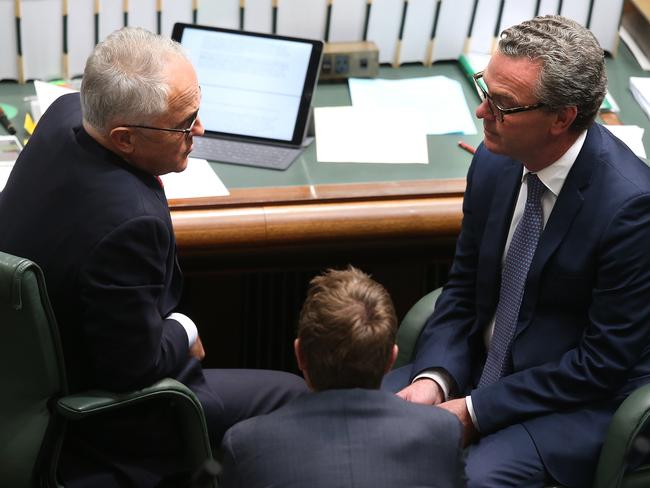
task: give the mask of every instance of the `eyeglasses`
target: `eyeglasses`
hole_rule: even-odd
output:
[[[483,74],[483,70],[473,75],[474,82],[481,96],[482,101],[487,101],[488,107],[491,113],[499,122],[503,122],[505,115],[534,110],[544,106],[544,103],[540,102],[533,104],[509,108],[503,108],[498,105],[484,87]]]
[[[198,112],[194,115],[189,127],[184,129],[170,128],[162,128],[150,126],[143,125],[129,124],[124,124],[122,127],[136,128],[153,130],[164,131],[169,132],[182,133],[187,140],[198,118]]]

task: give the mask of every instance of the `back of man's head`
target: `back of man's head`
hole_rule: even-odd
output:
[[[100,133],[105,133],[113,122],[140,124],[146,124],[149,118],[162,114],[168,109],[169,81],[166,70],[168,63],[173,63],[179,58],[188,59],[182,47],[172,40],[137,27],[125,27],[114,32],[96,46],[86,63],[81,86],[81,103],[84,120]]]
[[[313,279],[300,315],[298,327],[299,361],[312,388],[318,390],[349,388],[362,388],[375,389],[379,387],[383,376],[394,360],[393,352],[397,327],[397,321],[392,301],[386,290],[367,275],[352,267],[345,270],[330,270]]]

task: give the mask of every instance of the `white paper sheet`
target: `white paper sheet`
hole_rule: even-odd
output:
[[[349,83],[350,92],[353,106],[358,108],[395,110],[401,108],[410,110],[412,114],[412,120],[416,127],[421,127],[428,134],[447,134],[451,133],[468,134],[477,134],[475,122],[470,112],[461,86],[459,82],[443,76],[432,76],[399,80],[350,78]],[[401,124],[409,124],[408,119]]]
[[[182,173],[171,173],[161,176],[167,198],[170,199],[221,196],[229,195],[229,192],[218,176],[213,170],[207,160],[203,159],[190,158],[187,167]]]
[[[638,157],[645,159],[647,157],[643,142],[644,129],[635,125],[607,125],[606,127],[617,137],[623,141]]]
[[[428,152],[426,136],[422,130],[414,131],[401,122],[409,117],[408,111],[375,110],[350,106],[341,107],[320,107],[314,109],[316,138],[317,161],[322,162],[370,163],[411,163],[428,164]]]
[[[629,77],[629,83],[630,89],[634,98],[650,119],[650,77]]]
[[[22,148],[21,144],[15,136],[10,135],[8,136],[0,136],[0,191],[2,191],[5,186],[17,158]]]

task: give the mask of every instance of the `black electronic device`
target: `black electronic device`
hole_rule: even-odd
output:
[[[196,137],[192,156],[216,161],[275,169],[286,169],[301,152],[309,121],[312,98],[318,77],[323,44],[320,40],[306,39],[191,24],[176,23],[171,37],[184,47],[197,73],[202,95],[199,115],[206,132],[203,137]]]

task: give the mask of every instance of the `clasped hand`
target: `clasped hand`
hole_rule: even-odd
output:
[[[463,448],[478,438],[478,433],[473,423],[467,407],[465,398],[454,399],[445,401],[442,389],[436,381],[428,378],[424,378],[414,382],[397,393],[398,396],[409,402],[430,405],[436,405],[452,413],[458,418],[462,425],[463,429]]]

